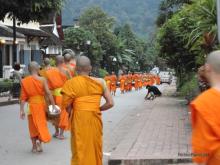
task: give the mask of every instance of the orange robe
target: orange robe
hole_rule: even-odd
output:
[[[220,91],[217,90],[213,88],[211,88],[203,93],[199,96],[191,103],[192,127],[192,146],[193,154],[197,154],[198,155],[193,157],[193,161],[197,163],[207,163],[207,165],[219,165],[220,163]]]
[[[158,76],[156,76],[156,84],[159,85],[160,85],[161,81],[160,83],[160,77]]]
[[[71,122],[71,142],[72,156],[71,165],[102,165],[102,122],[100,108],[101,97],[102,97],[104,90],[104,85],[96,80],[86,76],[79,76],[67,81],[63,87],[62,91],[63,95],[63,106],[65,107],[71,104],[73,106]]]
[[[69,75],[72,77],[76,76],[75,71],[75,65],[73,64],[68,64],[70,65],[64,64],[63,63],[63,68],[68,71]]]
[[[141,88],[142,88],[143,83],[142,80],[142,75],[139,75],[138,78],[138,87]]]
[[[111,91],[115,92],[117,88],[116,84],[117,86],[116,82],[117,84],[117,79],[116,75],[112,75],[110,76],[111,84],[111,88],[110,86],[111,90]]]
[[[52,92],[53,98],[54,96],[55,104],[58,105],[61,109],[61,112],[59,121],[60,122],[55,124],[60,128],[64,130],[68,130],[69,128],[69,118],[68,114],[65,109],[62,109],[61,107],[62,105],[62,96],[61,91],[64,84],[67,80],[67,76],[66,74],[61,72],[59,69],[54,67],[54,68],[51,69],[47,71],[47,75],[48,85],[50,89]]]
[[[138,75],[136,73],[133,77],[134,82],[134,86],[135,90],[138,90]]]
[[[51,138],[47,125],[46,114],[47,105],[44,97],[45,95],[43,84],[41,81],[36,79],[32,76],[28,76],[22,80],[21,87],[21,93],[20,100],[28,102],[29,109],[28,120],[29,130],[31,139],[32,138],[38,138],[43,142],[48,142],[52,139]]]
[[[125,76],[121,76],[119,79],[120,83],[120,89],[123,93],[125,90],[125,80],[126,80]]]
[[[125,76],[125,90],[126,92],[129,91],[129,85],[128,76]]]
[[[130,74],[129,73],[127,79],[128,77],[128,88],[130,92],[132,89],[132,75]]]

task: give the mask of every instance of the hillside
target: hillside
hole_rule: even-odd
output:
[[[66,0],[62,13],[63,13],[63,24],[65,25],[69,25],[73,24],[73,19],[79,17],[80,13],[84,10],[89,6],[101,6],[107,13],[115,18],[118,24],[122,24],[129,23],[133,28],[133,29],[139,36],[144,37],[148,36],[154,32],[155,26],[154,24],[157,16],[158,11],[158,7],[161,0],[134,0],[136,1],[130,0]]]

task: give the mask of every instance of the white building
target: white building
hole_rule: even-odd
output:
[[[40,64],[42,64],[43,56],[42,49],[45,53],[45,48],[46,50],[46,54],[53,55],[57,55],[61,53],[62,51],[62,44],[59,38],[59,37],[52,33],[54,32],[46,31],[40,29],[40,24],[36,22],[31,22],[27,24],[22,24],[16,25],[16,41],[17,55],[15,60],[13,57],[13,21],[9,19],[6,18],[3,23],[0,20],[0,77],[2,78],[9,78],[9,70],[11,69],[14,62],[19,62],[23,67],[27,66],[30,62],[31,61],[36,61]],[[53,24],[53,28],[54,30],[54,26],[57,24]]]

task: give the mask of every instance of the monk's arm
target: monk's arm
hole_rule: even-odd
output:
[[[48,98],[49,98],[49,100],[53,107],[53,108],[57,109],[55,107],[55,102],[53,97],[49,89],[46,79],[45,78],[43,82],[44,86],[44,89]]]
[[[70,115],[72,110],[72,105],[73,99],[69,96],[67,94],[63,93],[62,97],[63,95],[62,100],[62,109],[65,109]]]
[[[100,107],[101,112],[102,111],[105,111],[113,107],[114,106],[114,102],[110,92],[109,89],[106,88],[104,92],[103,97],[105,98],[106,102],[105,104]]]
[[[20,118],[23,119],[25,118],[25,114],[24,109],[25,103],[28,97],[23,87],[23,85],[21,82],[21,88],[20,103]]]

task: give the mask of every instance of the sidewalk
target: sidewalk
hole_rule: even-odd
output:
[[[124,136],[117,148],[113,151],[109,160],[109,165],[143,165],[141,164],[157,165],[181,163],[187,163],[191,162],[191,157],[189,156],[191,152],[190,137],[191,127],[190,125],[187,107],[184,105],[184,101],[177,98],[170,97],[166,95],[170,95],[174,90],[172,86],[164,91],[165,96],[158,98],[152,102],[148,101],[143,103],[140,107],[142,110],[140,114],[138,119],[129,130],[128,134]]]
[[[19,100],[17,99],[11,99],[9,102],[8,99],[10,97],[0,97],[0,106],[4,106],[8,105],[17,104],[19,103]]]

